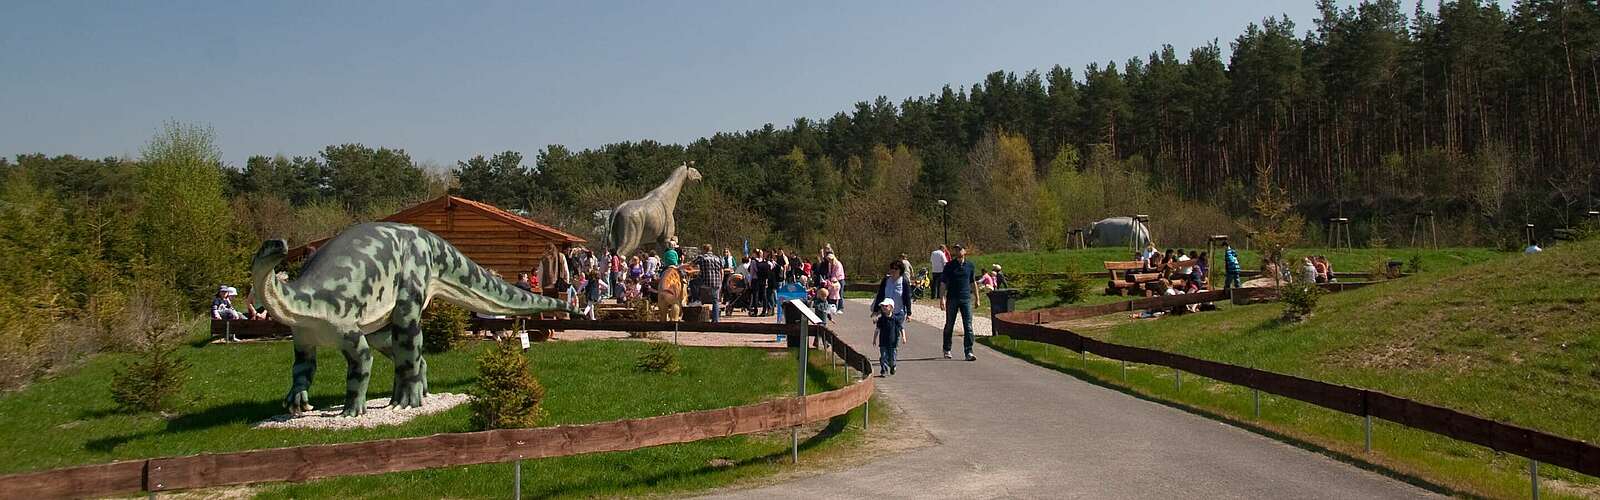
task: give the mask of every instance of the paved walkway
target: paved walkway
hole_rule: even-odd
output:
[[[1228,425],[1094,385],[1005,356],[979,345],[976,362],[942,359],[938,329],[913,321],[907,325],[910,344],[901,347],[899,374],[879,381],[878,389],[939,443],[884,457],[865,465],[756,489],[722,492],[718,498],[1008,498],[1407,498],[1433,496],[1430,492]],[[855,301],[835,328],[853,345],[872,350],[865,301]],[[961,355],[958,330],[955,356]]]

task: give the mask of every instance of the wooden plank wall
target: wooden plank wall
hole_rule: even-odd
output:
[[[551,243],[562,243],[555,240],[516,227],[469,209],[441,206],[412,214],[401,222],[418,226],[434,233],[445,239],[475,262],[496,271],[506,280],[515,281],[519,272],[534,272]]]

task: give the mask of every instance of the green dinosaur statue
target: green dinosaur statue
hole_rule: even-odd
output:
[[[287,255],[285,240],[266,240],[251,263],[255,295],[275,320],[292,328],[295,354],[291,387],[284,403],[293,415],[312,409],[307,396],[315,372],[317,347],[338,347],[347,361],[346,393],[343,417],[363,414],[374,348],[396,363],[391,407],[420,407],[427,389],[426,364],[422,356],[421,313],[435,296],[478,313],[505,315],[532,315],[548,311],[581,312],[558,300],[520,290],[476,264],[443,239],[425,229],[398,223],[365,223],[348,228],[314,252],[298,279],[290,283],[285,274],[273,272]]]

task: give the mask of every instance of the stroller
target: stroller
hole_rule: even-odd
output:
[[[910,295],[913,300],[923,300],[925,291],[929,289],[930,283],[930,277],[927,269],[922,269],[917,271],[914,277],[911,281],[912,289]]]
[[[758,304],[757,299],[757,292],[752,289],[750,281],[740,274],[733,274],[728,281],[725,297],[727,302],[726,307],[731,315],[733,311],[744,309],[753,315]]]

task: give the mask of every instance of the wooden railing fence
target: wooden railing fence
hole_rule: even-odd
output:
[[[131,460],[0,476],[0,498],[17,499],[96,497],[279,481],[299,481],[342,476],[363,475],[635,449],[721,437],[786,429],[836,417],[868,402],[874,391],[870,360],[825,327],[812,326],[809,333],[819,337],[852,369],[861,375],[848,387],[801,397],[787,397],[749,405],[591,424],[430,435],[431,436]],[[718,332],[794,336],[798,327],[778,324],[714,323],[547,321],[527,321],[527,328],[641,331]]]
[[[1270,294],[1272,289],[1236,289],[1232,291],[1214,291],[1088,306],[1073,306],[1002,314],[994,319],[993,332],[1016,339],[1045,343],[1121,361],[1162,366],[1368,418],[1376,417],[1408,427],[1487,447],[1593,476],[1600,476],[1600,448],[1587,442],[1537,431],[1383,393],[1202,359],[1151,349],[1110,343],[1042,324],[1134,310],[1165,308],[1189,304],[1227,300],[1231,294]],[[1337,283],[1324,286],[1334,291],[1363,287],[1369,283]],[[1366,426],[1369,450],[1371,426]]]

